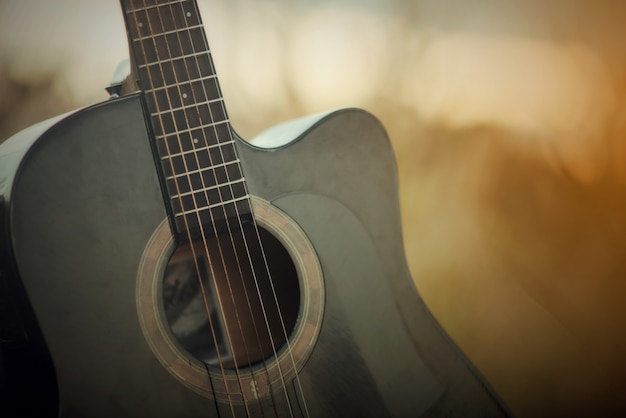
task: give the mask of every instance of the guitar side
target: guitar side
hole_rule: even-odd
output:
[[[157,360],[146,342],[137,315],[136,289],[137,273],[147,242],[166,216],[139,96],[131,95],[80,111],[46,127],[45,131],[24,139],[23,153],[0,156],[13,163],[4,165],[2,240],[3,278],[17,294],[22,287],[25,301],[18,303],[26,332],[46,345],[41,355],[50,357],[54,370],[52,382],[58,386],[60,416],[211,416],[210,401],[192,391],[172,377]],[[268,137],[296,138],[268,141],[260,138],[254,147],[240,140],[238,147],[250,192],[282,210],[301,226],[316,250],[322,267],[326,292],[326,306],[317,344],[299,376],[310,416],[501,416],[507,413],[479,376],[437,324],[416,293],[406,267],[402,245],[393,154],[382,127],[372,116],[358,110],[345,110],[279,129]],[[10,409],[19,410],[21,399],[15,398]]]

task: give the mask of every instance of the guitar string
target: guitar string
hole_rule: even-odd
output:
[[[232,292],[232,288],[230,286],[230,279],[227,278],[229,282],[228,282],[230,294],[231,294],[231,298],[233,301],[234,303],[234,297]],[[161,25],[164,26],[163,21],[163,17],[160,13],[160,9],[157,8],[157,11],[159,15],[159,19],[161,20]],[[244,341],[244,345],[248,359],[249,359],[249,356],[248,352],[247,345],[245,342],[245,340],[242,341]],[[239,367],[238,366],[236,363],[236,359],[234,359],[237,371]],[[224,260],[223,255],[221,255],[222,261],[223,266],[224,264]],[[221,243],[220,246],[219,251],[220,249],[220,254],[222,254]],[[238,323],[241,330],[241,323],[238,319]],[[172,57],[171,51],[170,53],[169,51],[169,47],[168,50],[169,53],[171,59]],[[176,82],[177,87],[179,87],[178,84],[179,84],[177,79]],[[207,258],[209,258],[209,254],[207,252]],[[231,236],[231,242],[232,240],[232,234],[230,234]],[[180,43],[180,36],[179,38],[179,45]],[[225,267],[225,272],[227,272],[227,270]],[[170,6],[170,11],[172,11],[171,7]],[[238,317],[238,313],[236,312],[237,317]],[[188,123],[187,117],[184,119],[186,119]],[[181,47],[182,50],[182,45],[180,45]],[[180,141],[180,138],[177,139]],[[208,196],[206,196],[207,198],[208,201]],[[197,160],[197,156],[196,154],[196,158]],[[202,231],[203,233],[204,235],[204,231]],[[203,186],[205,186],[204,183]],[[194,199],[193,199],[194,201],[196,200]],[[250,360],[249,363],[251,363]],[[216,181],[217,183],[217,178]],[[206,195],[206,190],[205,193]],[[223,313],[223,308],[222,311]]]
[[[201,217],[200,212],[196,211],[196,216],[202,239],[203,247],[206,259],[213,278],[217,277],[214,264],[215,260],[209,255],[207,237]],[[218,243],[219,255],[227,277],[227,281],[231,298],[233,297],[227,270],[225,264],[223,252],[219,244],[215,220],[210,209],[209,209],[214,235]],[[202,272],[196,269],[199,285],[206,305],[205,309],[209,320],[211,315],[202,279]],[[172,54],[170,45],[164,34],[163,39],[167,52],[163,51],[166,56],[159,56],[157,43],[155,38],[155,44],[158,60],[169,59],[175,58]],[[235,355],[231,357],[234,364],[237,381],[240,390],[243,394],[243,390],[237,357]],[[224,306],[224,302],[218,288],[215,282],[216,290],[215,294],[222,317],[226,318]],[[183,149],[180,134],[180,128],[177,121],[172,112],[172,120],[175,130],[175,134],[181,150]],[[192,239],[192,234],[186,221],[186,226],[189,242],[194,258],[196,258],[196,241]],[[229,325],[225,321],[224,328],[228,343],[234,350],[233,339]],[[184,169],[191,188],[192,182],[190,177],[186,159],[182,158]],[[161,5],[157,5],[156,10],[162,29],[165,29],[161,12]],[[180,87],[177,77],[174,71],[174,84],[178,92],[178,96],[182,98]],[[178,193],[184,220],[187,216],[179,189]],[[247,415],[250,416],[250,411],[248,403],[244,396],[243,403]],[[189,118],[187,113],[183,112],[185,120],[184,124],[186,128],[190,128]],[[173,108],[171,101],[170,93],[166,90],[166,95],[168,99],[169,109]],[[198,208],[195,193],[191,195],[194,207]],[[164,83],[167,86],[162,64],[159,64]],[[235,314],[240,330],[241,324],[237,310],[235,309]],[[200,175],[202,186],[206,193],[206,187],[202,175]],[[149,16],[150,11],[146,13],[149,24],[153,25]],[[155,33],[154,28],[150,27],[150,32],[153,36]],[[218,361],[223,369],[222,361],[219,357]],[[214,173],[216,183],[219,184],[215,172]],[[162,115],[158,113],[158,118],[162,120]],[[170,163],[173,168],[173,162],[170,157]],[[166,1],[165,5],[170,4],[170,11],[172,5]],[[231,403],[231,410],[235,407]],[[208,194],[206,197],[208,203]],[[159,107],[157,102],[156,107]]]
[[[211,332],[220,366],[220,371],[229,403],[232,416],[235,417],[235,411],[224,368],[221,359],[221,355],[213,321],[211,317],[207,299],[203,284],[200,283],[201,290],[203,295],[203,302],[208,315]],[[127,8],[124,4],[124,0],[121,1],[125,16],[129,26],[129,34],[130,36],[131,14],[134,23],[137,35],[141,33],[141,27],[137,15],[136,8],[131,0]],[[147,54],[142,42],[138,42],[138,47],[139,51],[143,57],[143,62],[148,63]],[[200,269],[196,255],[192,245],[191,249],[196,271],[200,276]],[[135,49],[135,41],[131,37],[131,50],[135,56],[137,61],[139,61],[138,53]],[[149,70],[147,72],[148,81],[152,87],[155,85]],[[178,194],[180,197],[180,187],[177,179],[175,177],[174,184]],[[165,135],[165,126],[161,117],[159,120],[161,130]],[[155,104],[158,102],[153,88],[152,96]],[[156,50],[155,36],[151,36],[152,43]],[[170,154],[169,144],[165,142],[166,151]],[[185,227],[188,231],[188,220],[184,218]],[[173,162],[169,162],[173,173],[174,171]],[[143,6],[145,7],[145,0],[142,0]],[[213,381],[210,382],[214,391]],[[198,219],[199,224],[201,219]],[[149,19],[147,23],[150,24]],[[182,205],[182,198],[180,204]]]
[[[232,233],[231,222],[224,209],[225,218],[231,239],[231,243],[233,247],[233,252],[238,270],[239,276],[242,286],[246,303],[254,331],[256,340],[260,354],[264,351],[262,347],[261,337],[259,331],[258,325],[251,305],[250,296],[244,280],[244,275],[240,258]],[[202,73],[198,59],[198,55],[195,50],[194,41],[190,31],[187,31],[190,44],[194,50],[192,59],[196,66],[198,75]],[[215,69],[213,68],[209,49],[203,34],[201,31],[201,39],[205,46],[206,55],[210,68],[211,74],[216,75]],[[213,128],[213,132],[219,144],[220,143],[220,136],[216,126],[216,122],[211,110],[209,106],[209,112]],[[269,385],[270,397],[275,414],[278,414],[276,405],[274,389],[272,385]],[[237,218],[239,222],[239,230],[242,231],[242,236],[245,237],[245,233],[238,207],[234,205]],[[226,121],[227,119],[226,110],[223,104],[223,98],[217,82],[216,83],[217,94],[221,101],[222,110]],[[191,27],[188,19],[193,17],[188,15],[182,3],[177,3],[181,8],[187,27]],[[196,26],[201,26],[201,17],[198,8],[194,9],[196,21],[191,22]],[[267,376],[269,376],[269,372],[267,364],[267,360],[265,357],[260,361]],[[232,150],[235,155],[235,161],[237,156],[234,141],[225,141],[232,144]],[[208,93],[203,83],[202,88],[204,94],[200,95],[208,99]],[[207,149],[207,155],[210,161],[210,164],[214,164],[213,157]],[[224,154],[221,147],[218,147],[220,154],[220,159],[224,162]],[[268,334],[271,340],[271,330],[266,321],[266,327]],[[227,184],[232,185],[228,171],[226,171],[227,180]],[[188,75],[189,73],[189,68],[185,59],[183,62]],[[257,382],[252,367],[250,370],[254,377],[255,383]],[[203,129],[202,133],[206,143],[206,133]],[[256,290],[260,300],[262,300],[259,290]],[[195,99],[196,90],[192,89],[192,93]],[[248,365],[252,363],[248,356]],[[227,123],[228,132],[230,133],[230,127]],[[238,164],[241,175],[242,174],[240,164]],[[231,187],[231,195],[235,195]],[[274,355],[276,356],[275,348],[273,346]],[[264,413],[261,402],[261,412]],[[288,398],[286,390],[284,395]],[[184,49],[181,43],[181,51]],[[197,151],[194,148],[194,153]],[[195,102],[198,103],[197,99]]]
[[[281,325],[283,329],[287,343],[288,346],[289,344],[288,337],[287,337],[283,319],[279,311],[279,315],[281,320]],[[274,297],[274,301],[276,302],[278,310],[280,311],[280,307],[278,303],[274,287],[273,286],[273,282],[270,282],[271,286],[272,286],[272,290]],[[264,263],[269,276],[269,269],[267,265],[267,260],[265,256],[263,248],[261,246],[261,250],[263,253]],[[254,224],[257,236],[257,238],[260,242],[260,238],[257,227],[256,222]],[[297,370],[295,366],[295,362],[293,361],[293,357],[290,352],[290,354],[292,359],[293,366],[296,373],[296,377],[298,377],[297,375]],[[249,250],[246,244],[246,249],[248,252],[249,260],[252,264],[252,262],[249,255]],[[301,393],[303,396],[301,386],[298,378],[298,384],[300,388]],[[163,126],[163,122],[161,118],[160,117],[160,122]],[[169,94],[168,92],[168,101],[170,101]],[[238,208],[235,206],[236,211],[238,212]],[[262,301],[262,298],[259,292],[259,297],[260,297]],[[289,401],[289,397],[287,394],[287,398]],[[229,134],[231,134],[232,136],[232,134],[229,130]],[[220,153],[222,153],[222,151],[220,148]],[[185,222],[187,225],[187,222],[185,218]],[[257,293],[258,291],[258,284],[257,286]],[[265,316],[265,310],[263,310],[264,314]],[[196,60],[196,65],[198,65],[197,61]],[[202,42],[205,42],[204,38]],[[180,139],[178,136],[178,140],[180,141]],[[240,222],[241,224],[241,220],[238,218]],[[275,352],[275,348],[273,347],[273,348]],[[224,112],[225,114],[225,110],[224,108]],[[181,205],[182,207],[182,203],[181,201]],[[270,279],[271,281],[271,277],[270,275]],[[272,340],[272,344],[273,346],[273,342]],[[210,108],[209,111],[211,112]],[[198,16],[199,18],[199,13]],[[204,90],[204,85],[203,88]],[[228,172],[227,175],[228,177]],[[245,188],[245,183],[244,186]],[[245,241],[245,236],[244,239]]]
[[[250,312],[256,339],[261,352],[262,350],[261,339],[256,321],[252,309],[249,295],[245,283],[239,255],[236,249],[236,245],[233,240],[232,243],[237,266],[239,270],[239,275],[244,291],[246,302]],[[242,238],[245,242],[245,231],[241,219],[241,214],[237,205],[234,205],[239,229],[242,233]],[[272,339],[271,329],[266,317],[265,323],[274,356],[277,357],[277,352]],[[212,74],[216,74],[210,59],[210,52],[204,36],[201,37],[204,46],[203,51],[207,51],[207,56],[209,59],[209,63]],[[214,133],[219,142],[220,136],[215,124],[216,122],[213,112],[210,108],[208,108],[211,120],[211,124],[214,128]],[[274,390],[271,384],[269,385],[270,395],[275,413],[278,413],[276,409]],[[198,57],[194,46],[192,34],[188,32],[190,44],[194,52],[193,56]],[[262,297],[257,283],[256,277],[253,276],[259,300],[262,301]],[[281,370],[280,375],[283,385],[283,389],[287,400],[289,400],[288,394],[284,385],[284,380]],[[266,372],[266,375],[269,376],[267,365],[267,361],[264,357],[261,362]],[[199,23],[201,23],[201,16],[195,4],[195,16]],[[231,194],[233,194],[230,178],[230,174],[226,170],[227,183],[231,189]],[[224,216],[230,233],[232,227],[228,216]],[[254,274],[250,253],[246,247],[246,254],[250,263],[253,272]],[[194,60],[198,73],[201,73],[200,65],[196,57]],[[202,89],[205,97],[209,97],[204,84],[202,84]],[[224,161],[224,155],[221,146],[219,149],[221,160]],[[218,83],[216,83],[217,92],[220,98],[222,97]],[[224,116],[227,120],[226,110],[223,106],[223,100],[221,100]],[[209,152],[208,157],[212,164],[214,159]],[[233,145],[233,151],[236,157],[236,150]],[[228,143],[234,143],[231,137]],[[240,164],[238,164],[240,172],[241,170]],[[230,125],[228,131],[230,136]],[[203,130],[203,135],[206,136],[206,134]],[[190,17],[185,14],[185,18]],[[280,364],[278,368],[280,371]],[[247,190],[245,190],[247,196]],[[294,415],[290,412],[292,416]]]
[[[209,366],[206,362],[203,362],[204,367],[208,377],[211,389],[211,392],[215,400],[217,397],[215,390],[215,387],[213,383],[213,380],[212,375],[210,371]],[[217,414],[217,418],[221,418],[221,414],[219,404],[218,402],[214,402],[215,409]]]
[[[262,309],[268,333],[271,337],[271,330],[267,316],[266,310],[263,304],[263,298],[260,291],[257,278],[255,272],[256,272],[252,260],[249,247],[244,233],[242,237],[250,265],[257,292]],[[278,367],[283,389],[287,400],[291,415],[293,416],[293,412],[289,395],[287,392],[284,378],[280,363],[278,363]],[[289,341],[285,330],[284,321],[282,321],[282,315],[279,304],[277,302],[277,298],[274,298],[276,303],[277,311],[281,320],[281,324],[283,329],[283,333],[285,336],[285,340]],[[239,222],[239,228],[243,231],[243,226],[241,222],[241,215],[237,206],[234,207],[237,214],[237,218]],[[274,343],[270,336],[270,342],[275,356],[277,359],[277,351]],[[197,5],[193,5],[196,7],[196,14],[199,22],[201,18],[199,12],[197,9]],[[233,142],[232,133],[229,129],[228,133],[230,142]],[[206,40],[203,36],[202,41],[205,45],[205,50],[208,50],[208,45],[206,44]],[[262,246],[260,243],[260,238],[257,230],[257,238],[262,252]],[[230,175],[227,171],[226,173],[229,185],[230,183]],[[226,114],[226,110],[223,106],[223,100],[222,102],[222,110],[225,116]],[[267,271],[271,286],[272,285],[270,272]],[[209,107],[209,111],[214,122],[213,112]],[[192,42],[192,47],[195,53],[195,47]],[[220,148],[220,152],[223,160],[223,153]],[[199,65],[198,61],[196,59],[196,65]],[[215,132],[217,136],[217,131],[215,131]],[[203,84],[203,89],[205,89]]]
[[[238,272],[248,309],[253,325],[259,350],[261,352],[263,351],[260,336],[245,283],[235,243],[235,238],[232,231],[225,206],[221,206],[226,221],[230,242],[236,262]],[[248,347],[239,318],[239,313],[232,289],[230,275],[223,254],[222,241],[218,239],[217,243],[225,273],[231,299],[235,308],[235,314],[244,346],[244,349],[248,364],[252,364]],[[186,27],[190,27],[187,12],[182,3],[171,3],[169,9],[173,24],[176,24],[176,17],[173,9],[180,6],[181,15],[185,21]],[[197,99],[203,99],[208,103],[208,92],[204,91],[204,94],[198,93],[198,98],[194,88],[191,88],[192,102],[196,104],[196,111],[198,111],[203,102]],[[179,31],[176,34],[181,53],[185,56],[186,52]],[[182,59],[187,79],[192,79],[187,61],[184,58]],[[200,167],[200,160],[198,156],[198,151],[192,143],[192,151],[197,165]],[[200,176],[202,187],[207,202],[210,200],[205,186],[204,179]],[[254,384],[258,386],[258,382],[256,372],[251,369],[250,372]],[[201,134],[206,145],[209,143],[205,129],[201,129]],[[217,141],[218,149],[221,149],[219,136],[217,130],[214,128],[215,137]],[[189,45],[193,45],[193,40],[190,31],[184,31],[188,36]],[[258,402],[262,417],[266,415],[265,414],[261,400],[259,398]],[[205,148],[209,157],[210,167],[215,165],[209,150]],[[173,69],[175,79],[175,83],[178,87],[180,92],[179,80],[175,69]],[[223,202],[225,198],[218,186],[218,192]],[[217,175],[214,171],[214,177],[216,184],[219,184]],[[265,359],[262,362],[267,374],[267,367]],[[197,54],[194,54],[194,60],[198,66]],[[181,94],[181,105],[183,105],[183,98]],[[160,17],[163,24],[163,17],[161,14]],[[210,256],[207,248],[207,257]],[[214,127],[216,121],[212,121]],[[231,194],[234,195],[231,186]],[[276,413],[274,400],[272,399]],[[210,51],[206,51],[207,55]],[[197,71],[201,75],[201,71]],[[222,153],[222,161],[224,161]]]
[[[217,342],[217,338],[215,332],[215,328],[209,315],[210,326],[213,339],[216,345],[216,353],[218,358],[221,356]],[[200,268],[193,247],[191,249],[195,267],[197,273],[200,274]],[[221,368],[222,379],[226,388],[227,396],[230,400],[231,396],[228,391],[228,387],[224,369]],[[135,26],[138,34],[141,32],[140,25],[136,12],[132,12],[135,19]],[[139,41],[139,47],[143,55],[145,64],[148,62],[147,55],[142,43]],[[202,288],[203,300],[206,310],[209,310],[204,290]],[[180,187],[177,179],[174,179],[174,183],[178,194],[180,195]],[[149,83],[153,86],[155,85],[152,79],[152,76],[148,70],[147,75]],[[162,119],[160,117],[159,120],[163,133],[165,133],[165,127]],[[150,36],[152,41],[156,51],[156,45],[154,36]],[[156,105],[157,102],[156,95],[153,91],[153,98]],[[230,402],[232,415],[235,416],[234,410],[232,406],[232,402]],[[165,143],[168,154],[170,153],[169,144]],[[173,173],[174,171],[173,163],[171,161],[170,165]],[[184,219],[186,228],[188,228],[187,219]],[[149,25],[150,25],[149,19],[146,19]],[[200,283],[201,288],[203,287],[202,283]],[[145,7],[145,0],[143,4]]]
[[[293,353],[278,299],[276,291],[263,245],[261,243],[261,239],[258,225],[253,215],[252,222],[263,261],[263,266],[268,277],[272,293],[273,299],[277,309],[283,334],[285,338],[286,347],[295,375],[296,380],[304,408],[307,417],[310,416],[308,410],[306,400]],[[267,315],[260,292],[254,266],[248,245],[244,234],[243,240],[249,260],[258,294],[267,326],[269,326]],[[191,2],[195,9],[199,22],[201,19],[196,0]],[[290,398],[288,394],[286,394],[291,416],[293,416],[293,411]],[[270,338],[275,356],[278,360],[274,343],[272,338]],[[285,383],[283,374],[281,369],[280,375],[283,386],[285,389]],[[203,37],[204,47],[208,52],[209,48],[206,42],[206,37]],[[232,130],[229,130],[230,141],[234,140]],[[247,184],[244,182],[244,187],[247,195],[248,193]],[[241,219],[238,212],[237,216],[241,226]],[[222,108],[224,114],[226,114],[226,109]],[[280,371],[280,364],[277,360],[277,362]],[[224,103],[222,100],[222,105],[224,108]]]

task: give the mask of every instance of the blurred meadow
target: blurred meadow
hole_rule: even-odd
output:
[[[331,108],[361,106],[379,117],[387,129],[397,154],[406,255],[416,286],[439,321],[483,373],[516,415],[523,417],[626,416],[626,25],[626,2],[618,0],[477,0],[466,2],[448,0],[198,0],[233,125],[245,139],[280,121]],[[119,3],[115,0],[0,0],[0,140],[37,121],[108,98],[104,90],[117,64],[128,55]]]

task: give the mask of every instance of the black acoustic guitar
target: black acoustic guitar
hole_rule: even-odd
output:
[[[408,273],[402,243],[394,156],[382,124],[363,110],[347,109],[296,120],[267,131],[248,143],[238,138],[230,124],[195,1],[123,0],[121,5],[127,27],[137,91],[33,126],[0,145],[0,246],[1,323],[0,416],[123,417],[476,417],[507,416],[508,411],[427,310]]]

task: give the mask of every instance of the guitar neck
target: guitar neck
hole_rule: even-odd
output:
[[[230,219],[250,217],[250,205],[234,142],[234,138],[203,27],[196,0],[173,1],[155,0],[121,0],[131,50],[136,67],[140,87],[143,92],[152,127],[163,183],[169,202],[177,237],[183,238],[191,233],[207,229],[216,233],[224,230]]]

